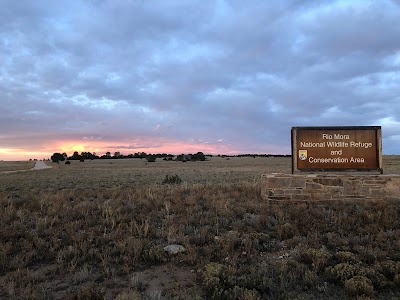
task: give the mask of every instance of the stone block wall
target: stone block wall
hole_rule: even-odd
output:
[[[341,200],[360,199],[383,200],[400,200],[400,175],[364,175],[328,174],[315,174],[299,175],[274,173],[272,174],[266,174],[262,175],[261,184],[262,184],[261,193],[264,198],[270,200],[316,201],[325,200]]]

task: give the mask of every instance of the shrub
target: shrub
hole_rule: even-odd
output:
[[[65,299],[72,300],[103,300],[105,295],[105,292],[103,288],[98,285],[94,284],[90,284],[92,285],[87,285],[76,288],[74,288],[68,292],[65,298]]]
[[[225,290],[218,290],[213,294],[213,298],[217,299],[221,299],[244,300],[256,300],[261,299],[261,298],[258,292],[254,289],[249,289],[237,286],[233,286],[235,287]]]
[[[392,281],[396,275],[400,274],[400,262],[396,262],[391,260],[387,260],[382,262],[381,262],[376,265],[376,269],[387,278]]]
[[[348,280],[354,277],[367,277],[372,280],[373,280],[376,285],[379,286],[383,276],[379,274],[377,274],[375,270],[371,268],[366,267],[360,264],[340,263],[332,267],[328,267],[327,270],[335,279],[343,284]]]
[[[355,296],[359,295],[363,295],[368,296],[372,294],[374,289],[371,280],[364,276],[356,276],[344,282],[345,290],[351,295],[355,295]]]
[[[398,274],[394,276],[394,280],[393,281],[395,285],[395,286],[400,287],[400,274]]]
[[[359,274],[359,267],[356,265],[351,264],[347,263],[340,263],[336,265],[333,268],[329,267],[329,272],[337,281],[342,282],[342,283],[351,278]]]
[[[134,290],[130,290],[126,292],[124,292],[120,294],[116,297],[116,300],[139,300],[143,299],[138,291]]]
[[[180,184],[182,182],[181,178],[177,175],[172,176],[166,175],[166,176],[162,182],[162,184]]]
[[[309,271],[309,270],[305,272],[304,276],[304,280],[308,286],[312,287],[316,285],[318,281],[318,277],[316,273],[313,271]]]
[[[260,293],[255,289],[262,288],[261,284],[262,278],[258,275],[262,274],[249,273],[251,270],[238,270],[231,266],[226,266],[216,263],[210,263],[205,266],[203,274],[203,282],[211,299],[232,300],[238,299],[255,300],[261,299]]]
[[[293,225],[289,223],[284,223],[286,224],[281,225],[277,228],[278,234],[281,240],[284,240],[289,239],[294,237],[296,233]]]
[[[301,260],[312,267],[314,271],[319,271],[323,269],[326,265],[328,260],[328,254],[325,249],[321,248],[322,249],[304,248],[299,250],[299,252]]]
[[[205,269],[203,273],[203,282],[206,288],[212,291],[220,285],[220,277],[223,267],[223,265],[216,263],[210,263],[205,266]]]
[[[346,251],[340,251],[335,254],[335,255],[337,259],[341,262],[345,262],[354,263],[358,260],[357,259],[356,255],[350,252]]]

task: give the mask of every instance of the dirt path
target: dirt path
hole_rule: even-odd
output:
[[[48,168],[52,168],[52,167],[45,164],[45,162],[41,161],[36,161],[36,162],[35,166],[31,169],[29,170],[39,170]]]

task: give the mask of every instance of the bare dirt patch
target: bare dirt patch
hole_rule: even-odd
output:
[[[32,169],[33,170],[40,170],[49,168],[53,168],[52,167],[47,165],[44,161],[37,161],[35,165]]]

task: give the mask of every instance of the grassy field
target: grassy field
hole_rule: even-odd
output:
[[[111,188],[123,188],[137,186],[161,184],[166,175],[178,175],[184,183],[191,184],[195,183],[208,184],[235,184],[241,182],[259,182],[261,174],[273,172],[291,172],[291,158],[229,158],[214,157],[204,162],[193,162],[165,161],[158,159],[153,163],[149,163],[144,159],[88,160],[84,162],[74,161],[69,165],[63,163],[57,164],[48,162],[54,168],[36,172],[29,172],[9,174],[0,174],[0,191],[45,190],[81,190]]]
[[[291,158],[213,158],[204,162],[179,162],[158,160],[153,164],[141,159],[74,161],[70,165],[49,163],[54,168],[45,170],[0,174],[0,299],[290,299],[400,299],[400,203],[374,201],[351,203],[336,203],[320,205],[316,203],[289,204],[271,204],[260,198],[260,174],[280,172],[290,173]],[[384,174],[400,174],[400,156],[384,156]],[[172,255],[162,249],[169,244],[181,244],[186,251]],[[161,184],[167,176],[178,175],[183,181],[179,184]]]
[[[9,171],[24,170],[30,169],[34,166],[35,162],[33,161],[0,161],[0,173],[3,172]]]

